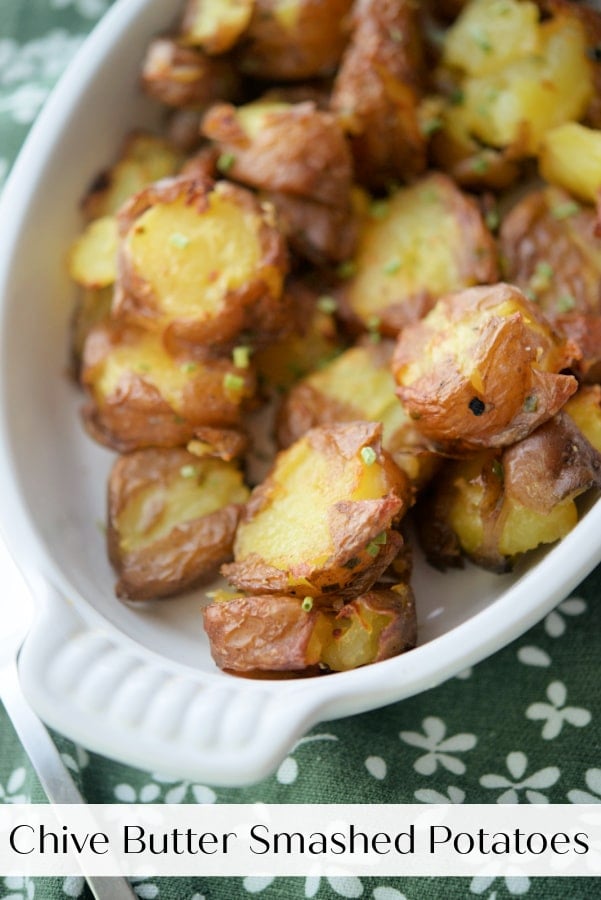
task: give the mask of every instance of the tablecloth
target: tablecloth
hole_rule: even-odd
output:
[[[99,803],[318,803],[601,803],[601,699],[599,655],[601,616],[601,567],[537,626],[492,657],[433,690],[374,712],[320,725],[296,743],[275,774],[255,786],[233,790],[169,779],[160,774],[138,771],[85,751],[60,735],[54,736],[66,763],[88,801]],[[133,883],[136,895],[144,900],[275,900],[361,898],[368,900],[423,900],[427,898],[557,898],[580,900],[601,896],[601,884],[595,879],[517,878],[331,878],[263,878],[194,879],[136,878]],[[0,0],[0,185],[6,177],[33,120],[70,57],[110,4],[109,0]],[[40,802],[45,799],[4,711],[0,711],[0,803]],[[82,878],[9,879],[0,875],[0,897],[6,900],[90,897]]]

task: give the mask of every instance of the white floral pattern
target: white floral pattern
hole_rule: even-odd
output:
[[[13,770],[9,776],[5,785],[0,785],[0,803],[21,804],[31,802],[28,794],[22,792],[22,788],[24,787],[27,775],[27,770],[22,766]]]
[[[401,740],[408,744],[429,751],[414,762],[413,767],[419,774],[427,776],[434,774],[439,764],[446,769],[454,774],[463,774],[466,769],[465,763],[454,754],[466,752],[474,748],[477,742],[476,735],[463,733],[446,738],[446,725],[441,718],[433,717],[427,717],[422,723],[424,734],[404,731],[400,733]]]
[[[420,789],[416,790],[414,796],[420,802],[428,804],[459,804],[464,803],[466,795],[463,789],[453,786],[449,786],[446,795],[440,792],[432,789]]]
[[[287,785],[294,783],[298,776],[299,770],[298,763],[293,755],[299,747],[317,741],[337,741],[337,736],[327,733],[310,735],[302,738],[295,743],[290,753],[281,763],[276,773],[276,778],[279,783]]]
[[[550,637],[557,638],[562,637],[566,631],[566,623],[565,616],[570,617],[578,616],[584,614],[587,608],[586,600],[576,597],[572,597],[559,604],[557,608],[547,615],[544,621],[544,627],[546,632]]]
[[[554,766],[544,768],[524,778],[528,763],[527,755],[520,751],[515,751],[508,755],[506,761],[507,768],[514,781],[509,780],[506,776],[493,774],[483,775],[480,779],[480,784],[487,789],[502,789],[502,793],[497,797],[496,802],[500,804],[514,804],[520,802],[520,792],[524,791],[527,800],[531,803],[549,803],[548,798],[540,791],[554,785],[560,777],[560,770]]]
[[[327,882],[336,895],[345,898],[357,898],[363,895],[363,884],[359,878],[352,876],[341,876],[339,877],[328,877],[323,880]],[[259,893],[271,886],[277,878],[266,876],[249,876],[243,879],[243,886],[248,893],[255,894]],[[308,876],[304,881],[304,898],[315,898],[318,894],[322,880],[317,876]]]
[[[522,664],[534,667],[548,668],[553,663],[550,656],[544,649],[531,645],[526,645],[518,649],[517,654],[517,658]]]
[[[534,703],[529,706],[526,712],[527,719],[536,720],[545,720],[541,735],[544,740],[552,740],[559,736],[565,722],[575,727],[584,727],[591,722],[591,713],[584,708],[565,706],[567,695],[567,690],[563,682],[555,681],[548,685],[546,693],[549,703]]]
[[[471,893],[479,895],[483,894],[487,890],[498,880],[504,885],[509,894],[513,896],[518,896],[526,894],[529,890],[530,886],[530,879],[525,876],[510,876],[503,879],[497,879],[482,876],[473,878],[470,885],[470,889]],[[488,896],[488,900],[494,900],[496,897],[496,892]]]
[[[118,784],[114,790],[115,799],[123,803],[150,803],[159,802],[176,804],[181,803],[188,799],[200,804],[210,804],[216,802],[216,793],[207,786],[177,779],[155,773],[151,776],[152,780],[139,787],[135,787],[127,783]]]
[[[585,791],[578,789],[573,789],[568,792],[568,798],[571,803],[596,804],[601,803],[601,769],[597,768],[591,768],[585,772],[585,782],[589,790]]]
[[[21,876],[8,876],[3,879],[3,885],[10,893],[3,895],[3,900],[32,900],[35,896],[35,886],[33,880],[27,877]]]

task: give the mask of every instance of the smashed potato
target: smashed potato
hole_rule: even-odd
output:
[[[107,538],[110,558],[119,576],[116,591],[121,599],[142,600],[164,597],[186,590],[215,575],[220,565],[231,557],[237,521],[249,493],[236,466],[216,459],[200,459],[179,448],[142,450],[120,457],[113,466],[109,481]]]
[[[343,671],[386,659],[413,648],[416,642],[416,622],[414,599],[407,585],[400,584],[391,588],[374,588],[344,605],[333,596],[328,598],[328,605],[313,603],[310,598],[301,599],[293,596],[265,595],[239,596],[214,602],[203,610],[203,618],[213,657],[221,668],[239,672],[266,671],[304,671],[316,668],[332,671]]]
[[[118,268],[120,288],[113,305],[116,315],[138,325],[160,331],[167,329],[174,338],[197,343],[232,343],[242,331],[254,329],[261,334],[277,333],[282,328],[284,309],[280,302],[287,263],[284,242],[274,223],[270,210],[263,208],[252,194],[227,182],[219,182],[214,186],[199,179],[183,177],[160,181],[136,195],[122,209],[119,216],[120,238]]]
[[[448,292],[480,283],[495,282],[498,278],[495,243],[475,202],[464,194],[444,175],[435,173],[407,188],[396,191],[388,200],[376,202],[371,206],[360,233],[358,249],[348,269],[350,276],[339,290],[342,312],[358,319],[366,328],[394,336],[406,325],[422,318],[440,297]]]
[[[262,192],[262,196],[274,206],[277,215],[279,226],[287,240],[290,248],[297,256],[318,266],[325,266],[331,263],[342,263],[352,257],[356,250],[359,231],[359,221],[352,203],[339,206],[333,206],[302,197],[282,192]]]
[[[373,584],[396,555],[403,540],[392,528],[406,510],[410,497],[408,480],[381,446],[381,424],[355,422],[313,429],[291,447],[278,455],[273,470],[266,480],[254,490],[236,536],[234,562],[223,567],[222,572],[238,589],[316,597],[329,592],[339,592],[350,598]]]
[[[68,269],[70,277],[78,284],[89,289],[98,289],[112,285],[115,281],[117,276],[117,254],[118,234],[117,221],[114,216],[105,216],[92,221],[72,245],[68,262]]]
[[[209,54],[221,54],[233,47],[249,26],[255,4],[254,0],[188,0],[181,27],[181,38],[185,43],[200,47]]]
[[[601,487],[601,455],[587,440],[568,415],[560,413],[527,437],[502,451],[488,449],[469,459],[447,463],[428,496],[418,502],[418,527],[420,540],[430,562],[441,568],[460,564],[463,554],[484,568],[500,572],[508,570],[520,555],[542,544],[553,543],[566,535],[579,520],[574,498],[593,487]]]
[[[328,0],[327,4],[319,0],[255,0],[253,16],[240,52],[239,63],[242,72],[254,78],[282,81],[316,78],[330,74],[334,69],[342,53],[347,35],[346,16],[352,6],[352,0]]]
[[[436,466],[436,457],[427,450],[424,439],[395,395],[395,384],[390,368],[393,344],[388,343],[352,347],[320,370],[309,375],[290,390],[283,403],[278,415],[278,437],[280,446],[286,447],[297,440],[311,428],[336,422],[360,420],[381,422],[383,427],[382,445],[416,486],[421,486],[432,476]]]
[[[202,130],[206,137],[217,143],[221,152],[219,167],[232,179],[257,188],[299,196],[329,205],[347,207],[352,179],[352,167],[351,156],[341,127],[333,114],[320,110],[311,102],[292,104],[270,100],[260,100],[237,108],[228,104],[219,104],[209,110],[203,119]]]
[[[202,109],[219,100],[227,100],[236,96],[238,89],[238,80],[235,72],[227,60],[212,57],[195,48],[186,46],[170,37],[156,38],[147,48],[142,70],[142,85],[147,94],[168,106],[187,109]]]
[[[561,125],[547,132],[542,141],[539,153],[539,165],[541,176],[550,183],[558,185],[585,202],[596,205],[601,187],[601,131],[572,122]]]
[[[536,306],[516,288],[504,283],[488,287],[479,287],[447,296],[420,322],[403,330],[399,338],[393,360],[393,369],[400,397],[420,432],[445,452],[460,454],[486,447],[502,447],[520,440],[557,413],[577,388],[577,380],[570,374],[560,374],[572,361],[576,349],[554,333]]]
[[[84,419],[89,432],[100,442],[122,452],[145,447],[172,447],[185,444],[196,436],[198,429],[207,426],[229,429],[240,426],[242,405],[254,394],[254,375],[252,369],[236,367],[230,359],[198,357],[182,351],[175,356],[167,351],[159,335],[108,320],[93,327],[85,340],[80,378],[90,400],[84,410]]]

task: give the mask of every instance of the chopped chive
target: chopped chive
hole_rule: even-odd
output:
[[[231,169],[234,164],[236,160],[234,153],[222,153],[217,160],[216,166],[219,172],[225,174]]]
[[[346,279],[351,277],[357,272],[357,267],[356,263],[352,260],[347,260],[339,265],[337,269],[337,273],[340,278]]]
[[[246,345],[241,345],[234,348],[232,354],[233,364],[238,368],[249,368],[249,361],[252,348]]]
[[[388,275],[394,275],[400,270],[401,266],[401,262],[397,259],[393,259],[388,262],[383,268],[383,272]]]
[[[197,476],[198,472],[197,467],[192,464],[186,464],[180,468],[180,473],[181,477],[189,479]]]
[[[574,296],[570,294],[565,294],[558,298],[557,302],[558,310],[561,312],[567,312],[573,309],[576,305],[576,300]]]
[[[370,466],[374,464],[377,459],[377,455],[373,448],[368,446],[366,446],[361,449],[360,454],[363,461],[365,465]]]
[[[368,555],[374,558],[377,557],[380,551],[380,546],[375,541],[371,541],[366,547],[366,551]]]
[[[303,600],[301,606],[304,612],[309,612],[313,609],[313,598],[309,596],[305,596]]]
[[[190,239],[184,234],[179,232],[175,232],[170,235],[169,240],[170,244],[175,247],[182,249],[186,248],[190,244]]]
[[[334,297],[329,296],[326,295],[319,297],[316,303],[316,306],[319,311],[325,314],[334,314],[337,310],[338,306],[337,302]]]
[[[198,368],[198,364],[189,360],[181,365],[180,369],[183,373],[188,374],[194,372]]]
[[[441,117],[436,116],[427,120],[420,125],[420,130],[424,137],[428,137],[440,130],[443,126],[443,121]]]
[[[484,156],[480,156],[472,159],[471,167],[474,172],[478,174],[483,174],[487,172],[489,168],[489,162]]]
[[[524,399],[523,407],[526,412],[536,412],[538,408],[538,399],[536,395],[529,395]]]
[[[452,90],[449,96],[449,100],[452,105],[462,105],[464,101],[465,97],[464,91],[458,87]]]
[[[139,372],[143,373],[147,373],[151,371],[151,368],[149,364],[145,363],[139,363],[136,368]]]
[[[553,278],[554,270],[551,264],[546,261],[541,261],[537,263],[535,270],[535,275],[544,278],[549,279]]]
[[[498,228],[500,223],[500,218],[498,210],[494,208],[488,211],[485,216],[485,223],[491,232],[495,232]]]
[[[389,204],[387,200],[375,200],[370,204],[369,211],[369,215],[374,218],[379,219],[385,218],[388,213],[389,209]]]
[[[580,211],[580,205],[573,201],[568,201],[558,204],[551,209],[551,212],[554,218],[558,220],[562,220],[570,217],[576,214]]]
[[[472,31],[472,38],[479,48],[485,53],[491,53],[493,48],[488,36],[482,28],[474,28]]]
[[[403,31],[399,28],[389,28],[389,34],[393,42],[398,43],[403,43]]]
[[[382,531],[373,539],[373,543],[377,545],[382,546],[387,544],[387,531]]]
[[[224,375],[223,382],[223,386],[226,392],[236,393],[237,394],[241,392],[245,385],[245,381],[243,377],[230,372],[229,372]]]
[[[366,320],[366,325],[369,331],[377,331],[380,327],[381,323],[381,319],[376,315],[372,315]]]

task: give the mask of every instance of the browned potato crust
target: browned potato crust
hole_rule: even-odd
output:
[[[182,45],[178,40],[167,37],[154,39],[148,46],[142,69],[142,85],[147,94],[167,106],[188,109],[201,109],[218,100],[226,100],[235,97],[238,91],[238,81],[236,73],[229,60],[215,58],[208,56],[198,49]]]
[[[342,130],[333,113],[318,110],[313,102],[290,104],[259,100],[251,104],[237,108],[228,104],[220,104],[211,108],[204,117],[202,125],[203,134],[218,144],[224,159],[228,161],[227,176],[259,189],[288,193],[330,205],[347,207],[352,178],[352,158]]]
[[[285,314],[281,298],[287,259],[284,241],[275,224],[272,209],[261,205],[251,193],[227,182],[209,183],[201,179],[182,177],[160,181],[136,195],[120,212],[120,244],[118,260],[119,288],[114,301],[114,313],[127,321],[160,331],[167,330],[170,338],[202,344],[232,344],[241,331],[254,330],[258,341],[272,337],[281,330]]]
[[[574,376],[559,373],[568,367],[578,351],[553,332],[538,308],[515,287],[501,283],[495,286],[474,288],[442,298],[423,321],[405,329],[398,340],[393,361],[393,371],[399,387],[398,393],[421,433],[446,452],[459,455],[480,448],[505,446],[520,440],[556,413],[578,387]]]
[[[329,599],[328,605],[317,604],[309,608],[298,597],[273,595],[253,595],[211,604],[203,610],[205,628],[209,637],[213,658],[219,667],[235,671],[306,671],[318,666],[321,670],[341,671],[390,658],[414,647],[416,642],[416,622],[414,601],[410,591],[404,584],[392,589],[376,588],[341,606],[334,596]]]
[[[459,190],[448,177],[440,173],[433,173],[409,187],[397,191],[386,201],[374,202],[362,224],[357,251],[349,268],[350,276],[338,290],[342,314],[370,329],[395,337],[401,328],[422,318],[443,294],[466,287],[498,280],[497,252],[495,243],[474,200]]]
[[[110,559],[119,575],[116,592],[121,599],[140,600],[166,597],[188,589],[215,575],[220,565],[231,557],[235,532],[241,508],[248,495],[239,471],[231,464],[212,459],[201,460],[182,449],[143,449],[119,458],[111,471],[108,495],[108,546]]]
[[[419,539],[430,562],[439,568],[461,565],[463,554],[487,569],[500,572],[508,570],[520,555],[542,544],[551,543],[565,536],[577,522],[578,516],[574,498],[588,489],[601,486],[601,457],[570,418],[562,412],[524,439],[502,451],[484,451],[472,458],[448,463],[425,496],[420,498],[416,507]]]
[[[595,210],[578,203],[566,192],[554,187],[533,190],[518,201],[504,218],[500,230],[500,243],[506,278],[532,297],[551,321],[567,314],[591,315],[601,313],[601,246],[595,234],[596,220]]]
[[[254,490],[237,533],[234,563],[223,567],[222,572],[238,589],[316,597],[334,591],[351,597],[370,587],[398,553],[403,539],[391,529],[409,505],[411,496],[408,480],[381,446],[381,426],[375,423],[356,422],[313,429],[294,445],[278,455],[270,476]]]
[[[85,425],[96,440],[121,452],[146,447],[171,447],[185,444],[202,433],[198,431],[206,426],[218,428],[235,428],[240,425],[241,406],[254,392],[254,373],[250,368],[238,369],[227,358],[198,359],[188,353],[172,356],[165,348],[159,335],[110,321],[95,325],[88,335],[84,347],[81,380],[90,400],[83,412]]]
[[[346,16],[352,4],[352,0],[296,0],[256,0],[254,14],[239,56],[239,63],[241,71],[253,77],[278,81],[306,79],[330,74],[340,59],[347,35]]]
[[[423,84],[423,53],[417,5],[409,0],[358,0],[354,8],[352,37],[337,74],[332,95],[332,108],[337,111],[351,136],[358,182],[374,187],[385,187],[396,179],[404,180],[423,171],[426,165],[426,142],[419,125],[418,106]]]

